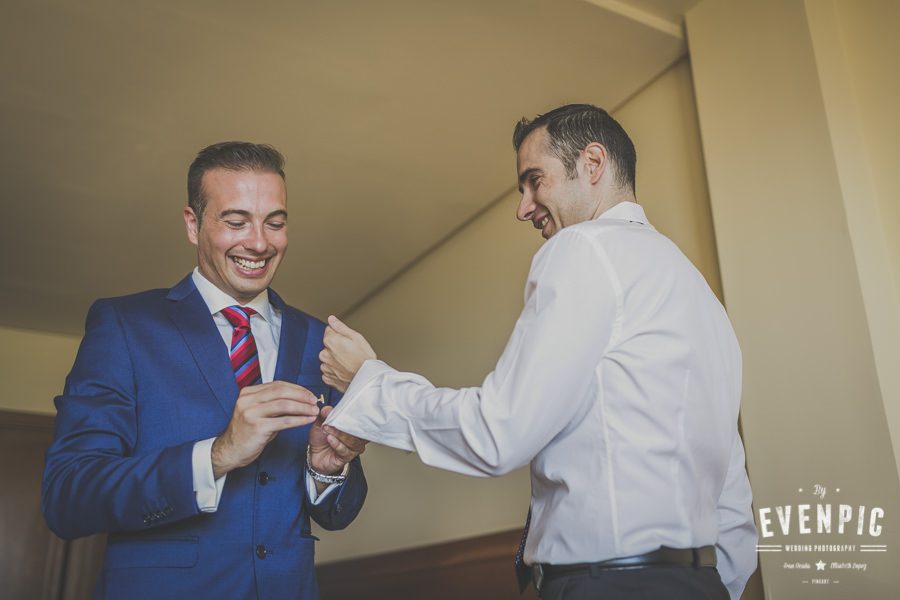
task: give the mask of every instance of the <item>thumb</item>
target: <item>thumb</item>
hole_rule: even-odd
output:
[[[335,316],[331,315],[328,318],[328,323],[332,328],[336,332],[344,336],[350,337],[357,332],[348,326]]]

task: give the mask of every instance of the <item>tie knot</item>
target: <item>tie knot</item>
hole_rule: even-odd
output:
[[[235,305],[221,309],[221,312],[234,328],[249,328],[250,324],[249,320],[251,315],[256,314],[256,311],[252,308]]]

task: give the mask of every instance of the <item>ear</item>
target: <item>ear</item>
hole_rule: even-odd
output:
[[[608,167],[608,153],[606,147],[599,143],[593,142],[585,147],[582,154],[585,160],[585,168],[587,169],[590,183],[595,184],[599,182],[602,176]]]
[[[199,220],[191,207],[185,207],[183,213],[184,220],[188,239],[194,246],[198,245],[198,235],[200,224]]]

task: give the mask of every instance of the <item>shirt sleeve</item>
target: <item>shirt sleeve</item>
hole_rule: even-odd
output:
[[[334,483],[330,484],[319,494],[313,478],[306,472],[305,478],[308,497],[311,504],[318,505],[321,503],[336,490],[340,488],[342,484],[338,483]],[[344,473],[347,472],[346,467]]]
[[[329,416],[326,422],[338,429],[378,443],[418,453],[423,463],[464,474],[484,476],[500,475],[529,463],[566,425],[590,406],[596,395],[596,374],[600,359],[616,335],[621,311],[621,290],[610,263],[600,245],[574,231],[564,230],[547,243],[534,259],[526,288],[525,305],[495,370],[487,376],[481,387],[459,389],[437,388],[420,375],[396,371],[381,361],[367,361],[357,374],[340,404]]]
[[[201,512],[208,513],[216,512],[218,507],[227,474],[218,479],[214,478],[211,455],[212,445],[216,438],[211,438],[195,442],[192,453],[193,485],[198,508]]]
[[[752,494],[745,466],[745,454],[740,435],[735,435],[729,466],[723,490],[718,503],[717,510],[719,517],[719,538],[716,545],[717,557],[717,568],[724,584],[733,600],[739,599],[748,580],[757,567],[756,543],[758,539],[751,506]]]

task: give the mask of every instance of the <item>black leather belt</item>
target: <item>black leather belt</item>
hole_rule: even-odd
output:
[[[536,588],[539,592],[544,582],[567,575],[590,574],[594,575],[602,571],[617,570],[627,570],[660,567],[717,567],[715,546],[706,546],[698,548],[678,549],[663,546],[655,551],[639,555],[612,559],[594,563],[584,563],[560,565],[544,564],[537,564],[532,566],[533,579]]]

